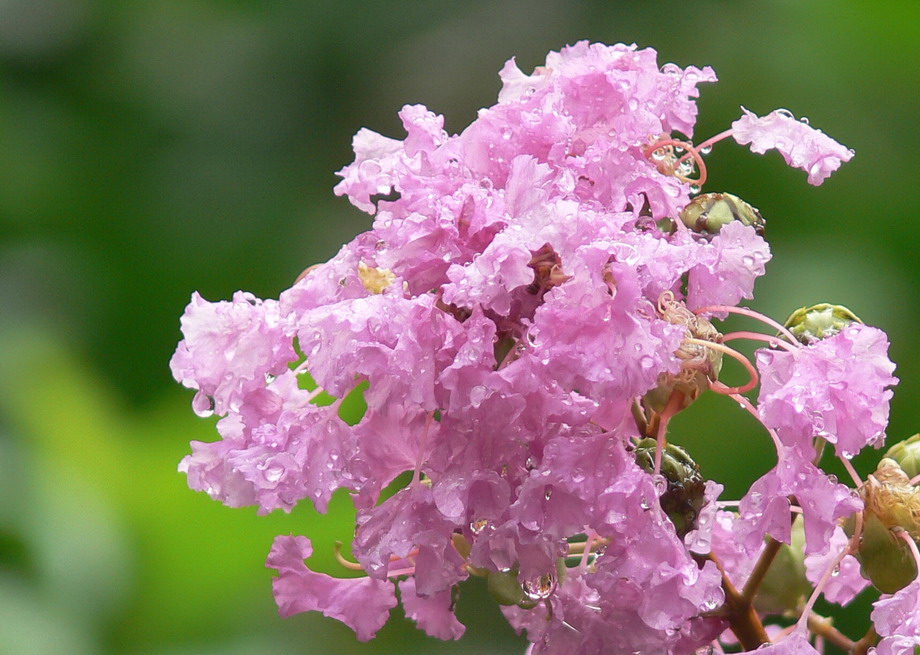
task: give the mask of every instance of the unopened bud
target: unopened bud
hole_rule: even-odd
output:
[[[803,307],[792,313],[784,324],[800,342],[807,345],[835,335],[848,326],[854,323],[863,323],[863,321],[847,308],[841,305],[835,305],[827,303],[822,303],[807,307]]]
[[[690,531],[696,527],[696,521],[700,511],[705,503],[705,481],[697,464],[684,449],[669,442],[662,453],[660,472],[667,481],[667,488],[661,495],[659,501],[662,509],[674,525],[677,535],[682,539]],[[635,453],[637,464],[649,473],[653,473],[657,446],[656,439],[646,438],[638,442]]]
[[[680,212],[680,220],[690,229],[696,232],[707,234],[717,234],[723,226],[733,221],[739,221],[745,225],[754,227],[756,233],[762,236],[764,232],[765,220],[758,210],[735,195],[728,193],[708,193],[697,196]]]
[[[907,477],[912,479],[920,474],[920,434],[916,434],[911,437],[895,444],[890,447],[885,456],[897,462],[901,469]]]
[[[920,536],[920,488],[909,485],[909,478],[893,459],[884,458],[879,464],[877,471],[870,475],[860,490],[865,506],[862,535],[857,556],[861,564],[863,576],[870,580],[874,586],[884,593],[894,593],[906,586],[917,577],[917,567],[908,545],[897,533],[904,531],[916,541]]]
[[[522,586],[518,579],[517,570],[513,569],[504,571],[490,571],[487,577],[487,588],[494,599],[501,605],[517,605],[524,600],[524,591]]]
[[[760,613],[797,616],[802,605],[811,591],[811,586],[806,576],[804,548],[805,543],[804,524],[800,519],[793,524],[791,539],[791,545],[782,544],[776,554],[772,563],[758,588],[754,601],[755,608]]]

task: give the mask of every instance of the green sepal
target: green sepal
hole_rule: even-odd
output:
[[[667,481],[667,488],[661,496],[659,501],[662,508],[675,527],[675,531],[681,539],[696,526],[696,520],[705,502],[705,481],[697,464],[683,448],[668,442],[662,455],[660,472]],[[635,452],[637,464],[649,473],[653,473],[657,443],[655,439],[645,438],[638,443]]]
[[[909,478],[913,478],[920,474],[920,434],[915,434],[907,439],[892,445],[884,456],[886,457],[895,460],[903,471]]]
[[[845,306],[826,303],[820,303],[815,305],[801,308],[795,311],[787,318],[785,325],[800,342],[807,345],[835,335],[848,326],[854,323],[864,323],[861,319]]]

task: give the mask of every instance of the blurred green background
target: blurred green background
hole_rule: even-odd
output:
[[[898,440],[918,430],[917,268],[915,207],[920,24],[916,2],[543,2],[162,0],[156,3],[89,0],[0,0],[0,653],[139,654],[463,653],[524,651],[479,585],[465,587],[459,604],[468,637],[447,645],[422,636],[397,611],[377,641],[359,645],[346,627],[313,614],[278,619],[263,562],[276,533],[308,534],[316,541],[316,565],[332,572],[331,543],[349,536],[353,516],[344,497],[326,517],[306,509],[259,518],[252,509],[231,510],[189,490],[176,468],[191,439],[213,440],[213,422],[194,418],[190,393],[171,381],[167,363],[179,337],[178,319],[193,289],[214,301],[241,289],[274,298],[308,265],[329,258],[342,243],[369,226],[369,218],[332,194],[336,171],[351,160],[350,138],[362,125],[401,138],[396,112],[404,103],[422,103],[445,116],[448,131],[460,132],[480,107],[494,104],[502,62],[514,55],[524,71],[541,63],[546,52],[583,38],[656,47],[663,62],[714,66],[722,82],[703,87],[698,137],[727,129],[742,104],[760,114],[784,106],[857,151],[857,156],[822,187],[812,188],[774,154],[760,158],[728,142],[709,155],[710,190],[730,190],[762,209],[775,255],[752,306],[780,319],[802,304],[841,302],[889,333],[903,386],[894,399],[889,437]],[[676,436],[733,498],[772,465],[769,441],[733,403],[717,398],[704,400],[674,421]],[[837,625],[857,637],[866,626],[865,604]],[[879,453],[869,453],[856,462],[864,474],[872,469]]]

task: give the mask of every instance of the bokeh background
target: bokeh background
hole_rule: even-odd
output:
[[[198,420],[190,410],[191,393],[172,382],[166,365],[179,337],[178,318],[194,289],[213,301],[240,289],[275,298],[306,266],[329,258],[345,240],[368,228],[370,219],[331,192],[337,170],[351,161],[350,138],[362,125],[399,138],[398,108],[420,102],[445,115],[448,131],[460,132],[482,106],[494,104],[502,62],[514,55],[525,71],[541,63],[547,51],[583,39],[653,46],[663,62],[714,66],[722,82],[703,87],[698,136],[717,133],[738,117],[740,103],[761,114],[783,105],[856,150],[857,156],[819,189],[807,186],[803,172],[786,168],[777,154],[761,157],[725,142],[709,156],[710,190],[730,190],[762,209],[775,256],[751,306],[780,319],[799,306],[827,300],[846,304],[869,322],[888,330],[902,385],[893,402],[890,438],[902,438],[918,430],[918,302],[916,194],[920,79],[920,25],[916,2],[771,1],[759,2],[385,1],[117,0],[0,0],[0,653],[138,654],[522,653],[523,648],[477,583],[464,588],[458,611],[470,628],[463,641],[445,644],[422,636],[398,611],[376,641],[360,645],[346,627],[317,615],[278,619],[264,562],[274,534],[309,534],[317,544],[316,566],[335,572],[330,544],[349,535],[353,518],[346,498],[338,498],[331,515],[319,517],[309,508],[258,518],[253,509],[230,510],[188,489],[176,466],[192,439],[213,440],[213,421]],[[674,422],[676,436],[733,498],[772,465],[769,441],[735,405],[717,398],[701,401]],[[836,624],[856,638],[866,626],[865,603]],[[863,473],[871,471],[880,454],[870,452],[856,462]]]

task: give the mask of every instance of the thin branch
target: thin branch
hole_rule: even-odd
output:
[[[813,633],[822,637],[839,648],[847,652],[851,652],[856,645],[856,643],[838,630],[833,627],[831,619],[822,616],[814,612],[810,612],[807,622],[808,629]]]

